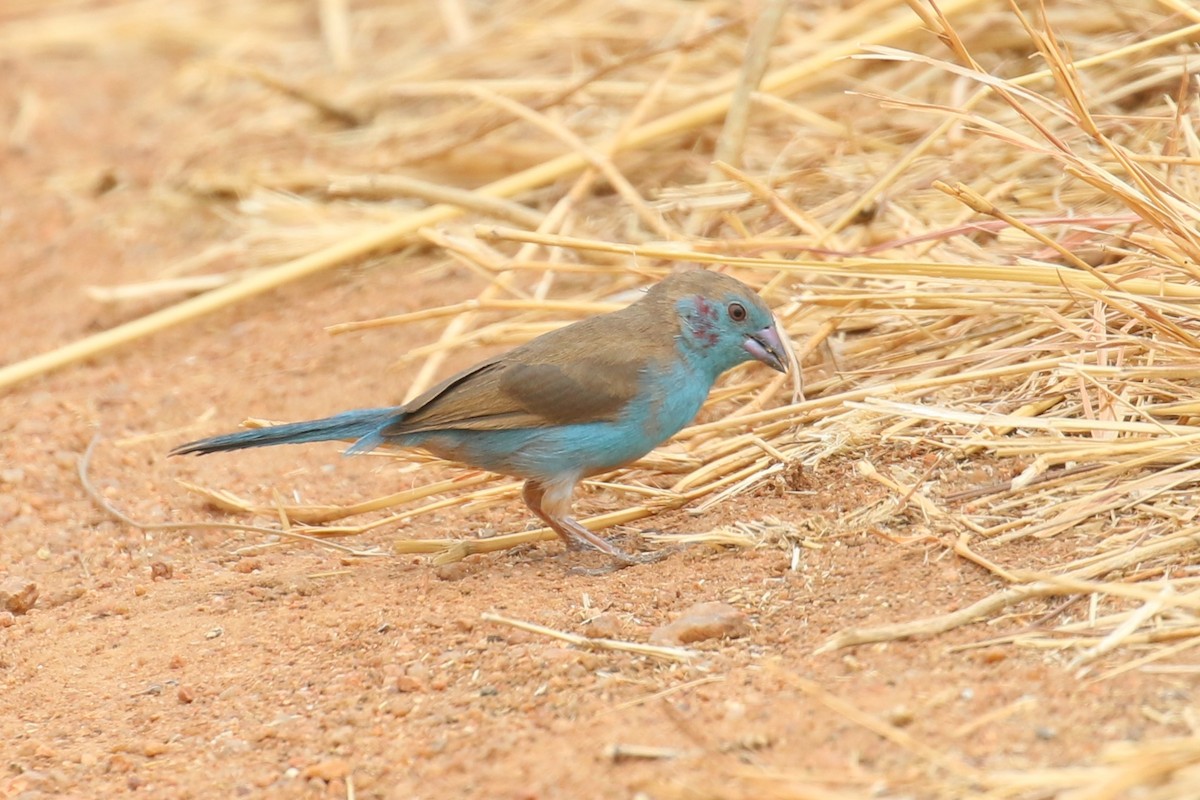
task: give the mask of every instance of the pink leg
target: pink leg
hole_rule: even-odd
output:
[[[576,551],[593,548],[606,554],[614,560],[614,568],[657,561],[666,556],[668,551],[635,555],[624,552],[578,523],[570,514],[571,499],[574,491],[575,481],[547,484],[531,479],[525,482],[522,494],[524,501],[531,511],[543,521],[563,539],[568,549]]]

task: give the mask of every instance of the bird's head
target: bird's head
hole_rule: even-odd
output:
[[[772,313],[761,298],[751,288],[729,276],[702,270],[695,270],[670,276],[653,288],[651,294],[657,294],[671,302],[680,317],[679,343],[684,352],[711,371],[713,377],[738,364],[751,360],[757,360],[778,371],[787,373],[785,350]]]

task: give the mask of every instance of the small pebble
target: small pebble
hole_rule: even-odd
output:
[[[603,613],[587,621],[583,626],[582,632],[584,636],[590,638],[619,639],[621,634],[621,623],[617,615],[609,613]]]
[[[308,766],[300,773],[303,779],[316,779],[327,782],[337,779],[344,779],[349,773],[349,765],[345,760],[337,758],[330,758]]]
[[[731,605],[721,602],[707,602],[694,605],[683,612],[681,616],[674,621],[658,628],[651,633],[649,641],[653,644],[667,646],[677,646],[717,638],[738,638],[751,634],[751,627],[745,614]]]
[[[122,752],[117,752],[111,756],[106,767],[106,772],[111,773],[123,774],[131,772],[134,767],[133,761],[126,755]]]
[[[0,608],[16,615],[26,614],[35,605],[39,592],[36,582],[17,576],[10,576],[0,581]]]
[[[262,563],[260,559],[254,558],[243,558],[233,565],[232,570],[237,573],[248,574],[262,569]]]
[[[442,564],[435,567],[434,573],[439,580],[450,582],[459,581],[469,576],[478,571],[478,567],[474,564],[464,560],[460,560],[446,564]]]
[[[398,693],[412,693],[421,692],[424,688],[423,682],[419,679],[410,675],[402,675],[397,677],[393,685]]]
[[[885,719],[893,726],[902,728],[908,726],[914,721],[915,717],[911,709],[901,705],[888,710],[885,715]]]

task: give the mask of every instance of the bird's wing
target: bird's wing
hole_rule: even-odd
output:
[[[448,429],[494,430],[541,427],[615,419],[636,398],[642,373],[651,363],[641,351],[627,342],[618,347],[601,347],[599,342],[571,338],[588,346],[585,351],[544,338],[535,341],[536,347],[523,347],[459,373],[405,405],[405,415],[382,431],[384,437]]]

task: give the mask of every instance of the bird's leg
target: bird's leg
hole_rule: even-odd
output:
[[[570,507],[575,481],[566,481],[547,484],[531,479],[524,482],[522,498],[530,510],[561,537],[569,550],[577,551],[593,548],[604,553],[613,559],[614,566],[606,571],[632,565],[657,561],[666,556],[666,551],[634,555],[627,553],[579,524],[570,514]]]
[[[574,488],[574,483],[547,485],[531,479],[525,482],[522,493],[523,500],[532,512],[544,522],[562,538],[568,549],[577,551],[593,548],[619,559],[626,559],[631,557],[607,541],[583,527],[569,515],[570,498]]]

